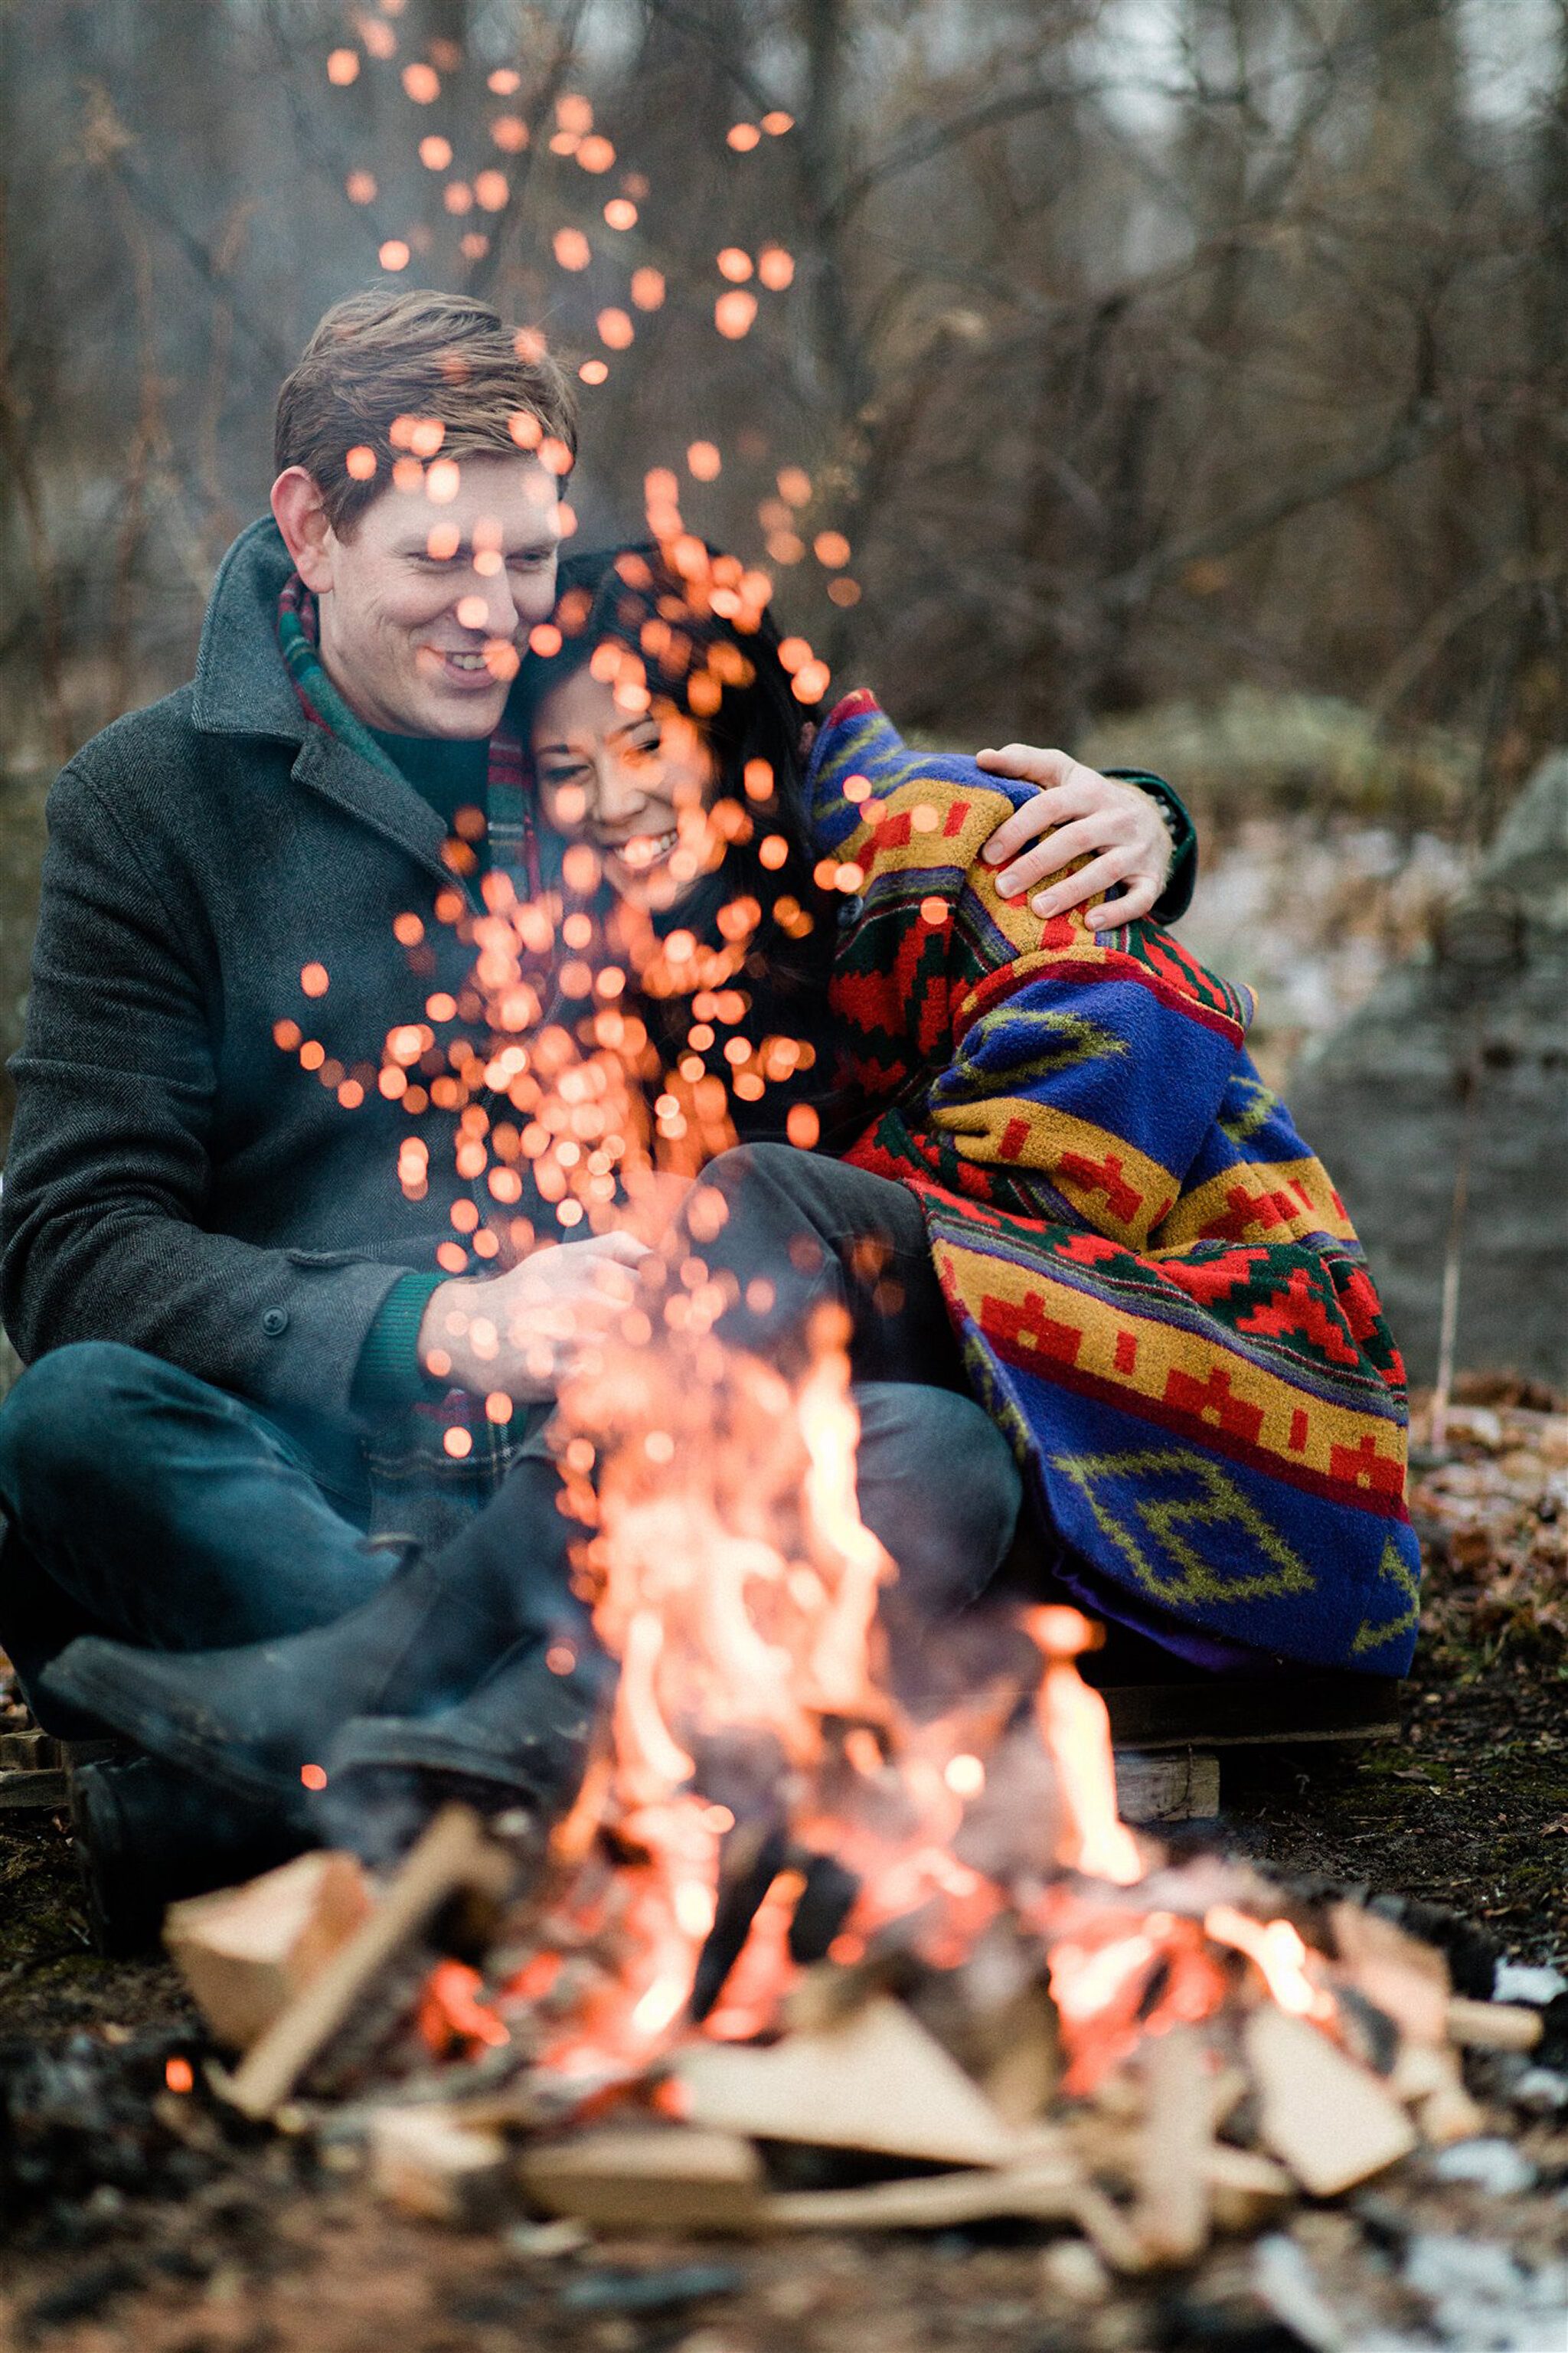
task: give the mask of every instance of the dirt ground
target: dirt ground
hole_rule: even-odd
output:
[[[199,2031],[171,1969],[156,1958],[108,1963],[89,1950],[65,1822],[47,1816],[9,1820],[0,1831],[0,2079],[28,2052],[119,2054],[140,2087],[121,2147],[112,2100],[99,2127],[85,2077],[79,2150],[59,2156],[60,2179],[0,2237],[0,2346],[62,2353],[453,2353],[537,2346],[608,2353],[944,2353],[984,2344],[1026,2353],[1215,2345],[1237,2353],[1285,2353],[1300,2343],[1258,2303],[1243,2249],[1221,2249],[1194,2275],[1118,2295],[1037,2230],[812,2242],[811,2249],[645,2241],[584,2248],[525,2223],[471,2238],[394,2216],[286,2138],[236,2147],[198,2099],[177,2102],[158,2088],[170,2052],[200,2053]],[[1451,1906],[1521,1961],[1568,1962],[1568,1421],[1504,1398],[1473,1407],[1442,1455],[1418,1452],[1412,1503],[1429,1562],[1423,1637],[1397,1741],[1365,1748],[1263,1749],[1226,1754],[1220,1819],[1183,1835],[1247,1852],[1285,1876],[1321,1877]],[[1343,2226],[1342,2265],[1375,2230],[1325,2212],[1306,2219],[1321,2235]],[[1538,2231],[1561,2239],[1562,2208],[1542,2202]],[[1396,2230],[1397,2187],[1359,2200],[1384,2199],[1383,2231]]]

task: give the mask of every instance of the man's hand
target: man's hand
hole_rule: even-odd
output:
[[[1122,883],[1122,895],[1090,908],[1085,922],[1093,928],[1122,924],[1149,914],[1164,887],[1172,862],[1173,842],[1157,802],[1135,786],[1102,776],[1060,752],[1015,744],[976,755],[983,769],[1039,786],[1035,797],[1012,813],[993,833],[981,853],[987,864],[1004,866],[996,885],[1005,897],[1022,896],[1081,855],[1093,853],[1088,865],[1038,892],[1029,902],[1042,919],[1058,915]]]
[[[500,1393],[519,1403],[552,1397],[569,1370],[577,1349],[613,1330],[635,1294],[633,1270],[647,1253],[647,1246],[626,1234],[613,1233],[542,1250],[499,1276],[446,1282],[432,1294],[422,1319],[416,1345],[420,1366],[430,1376],[480,1397]]]

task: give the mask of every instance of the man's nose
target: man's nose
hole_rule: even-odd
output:
[[[458,620],[464,628],[485,633],[489,637],[510,640],[518,635],[521,620],[505,567],[489,576],[471,575],[471,584],[459,598],[456,608]]]

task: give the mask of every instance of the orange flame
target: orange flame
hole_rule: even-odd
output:
[[[1047,1661],[1036,1704],[1040,1736],[1058,1769],[1068,1825],[1059,1857],[1066,1865],[1120,1885],[1130,1885],[1142,1877],[1143,1867],[1135,1841],[1118,1817],[1109,1714],[1101,1696],[1082,1682],[1072,1661],[1097,1639],[1089,1621],[1074,1609],[1050,1605],[1029,1611],[1025,1624]]]

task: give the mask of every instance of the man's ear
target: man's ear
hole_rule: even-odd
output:
[[[306,586],[315,595],[330,591],[332,586],[332,557],[337,543],[318,484],[305,468],[294,465],[279,475],[272,487],[270,500],[273,514],[298,571]]]

